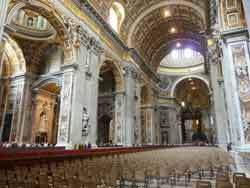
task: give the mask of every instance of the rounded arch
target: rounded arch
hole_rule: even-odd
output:
[[[207,87],[209,92],[210,92],[210,85],[208,79],[202,76],[198,75],[186,75],[188,76],[184,76],[177,79],[173,84],[171,88],[170,97],[173,98],[175,97],[175,90],[177,85],[184,80],[190,78],[194,78],[200,80],[205,83]]]
[[[9,36],[7,34],[6,38],[4,52],[4,58],[7,68],[6,66],[7,75],[10,76],[18,74],[21,74],[26,72],[26,62],[22,51],[18,44]]]
[[[28,9],[33,10],[38,13],[40,14],[49,21],[50,24],[54,27],[57,32],[59,37],[64,40],[65,39],[68,37],[68,34],[66,26],[65,26],[63,18],[60,15],[55,9],[48,5],[43,2],[35,1],[30,1],[26,2],[18,2],[9,7],[6,23],[9,24],[11,24],[11,22],[16,13],[21,9],[27,8]]]
[[[170,0],[168,1],[164,1],[160,3],[154,5],[147,9],[139,15],[135,21],[133,23],[130,28],[128,32],[127,39],[127,43],[130,48],[132,45],[132,36],[138,25],[147,15],[160,8],[171,5],[184,5],[192,8],[196,10],[201,16],[205,26],[207,22],[206,15],[205,11],[202,8],[195,4],[191,2],[186,1],[182,1]]]
[[[45,87],[45,86],[50,84],[54,84],[58,86],[60,88],[62,87],[62,83],[61,79],[60,79],[57,77],[50,77],[48,78],[42,78],[36,81],[32,84],[32,89],[35,89]]]
[[[65,18],[61,16],[61,14],[53,7],[52,7],[44,2],[36,1],[32,0],[30,1],[24,2],[20,2],[20,1],[12,3],[8,11],[6,22],[7,25],[11,25],[11,22],[15,15],[20,9],[24,9],[26,8],[30,10],[32,10],[36,12],[45,18],[55,30],[59,41],[63,48],[64,54],[64,63],[66,63],[72,60],[74,55],[73,43],[70,39],[70,35],[68,27]]]
[[[99,76],[101,72],[106,69],[111,69],[114,75],[115,82],[116,88],[115,87],[117,93],[118,92],[123,92],[124,90],[124,82],[121,66],[115,61],[111,59],[107,59],[100,65],[99,70]]]

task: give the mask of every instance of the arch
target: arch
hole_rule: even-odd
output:
[[[175,98],[175,90],[177,85],[182,81],[189,78],[195,78],[200,80],[205,83],[207,87],[209,92],[210,92],[210,85],[208,79],[202,76],[198,75],[186,75],[188,76],[184,76],[177,79],[173,84],[171,88],[171,90],[170,94],[171,98]]]
[[[125,89],[123,76],[121,66],[115,61],[111,59],[107,59],[100,65],[99,70],[99,76],[102,70],[100,70],[106,66],[112,69],[112,71],[114,75],[116,88],[115,87],[117,93],[118,92],[123,92]]]
[[[8,67],[7,68],[8,72],[8,76],[16,75],[17,74],[21,74],[26,72],[26,63],[22,50],[19,46],[12,38],[7,35],[6,38],[5,46],[4,51],[4,58],[6,63],[8,63]]]
[[[30,1],[24,2],[19,2],[13,3],[10,7],[8,11],[6,22],[7,25],[10,25],[12,20],[17,12],[21,9],[25,9],[26,8],[34,11],[38,13],[42,16],[47,19],[51,26],[56,30],[59,41],[63,47],[65,60],[64,58],[64,63],[69,61],[72,60],[74,54],[73,49],[73,45],[71,41],[69,39],[69,34],[65,20],[57,10],[49,5],[43,2],[31,0]]]
[[[6,19],[6,24],[11,24],[11,22],[16,13],[21,9],[27,8],[28,9],[33,10],[38,13],[40,14],[49,21],[50,24],[54,27],[58,34],[61,39],[66,39],[68,36],[67,30],[62,17],[60,15],[55,9],[48,5],[42,2],[36,1],[30,0],[32,1],[24,2],[19,2],[14,4],[8,11],[7,20]]]
[[[204,26],[207,22],[206,19],[206,15],[204,10],[202,8],[195,4],[191,2],[183,1],[170,0],[168,1],[164,1],[153,6],[149,8],[140,14],[137,18],[133,23],[130,28],[128,32],[127,43],[130,48],[132,45],[132,36],[136,28],[143,18],[149,14],[153,12],[153,11],[166,6],[173,5],[184,5],[192,8],[196,10],[202,17],[202,19],[204,23]]]
[[[62,81],[57,77],[45,77],[47,78],[42,78],[38,80],[33,83],[31,88],[34,89],[41,88],[49,84],[55,84],[61,88],[62,86]]]
[[[113,2],[110,8],[109,16],[108,20],[111,27],[118,33],[119,33],[120,29],[121,26],[125,18],[125,10],[123,6],[120,2],[114,1],[116,2]]]

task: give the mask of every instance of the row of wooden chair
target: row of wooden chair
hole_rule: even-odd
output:
[[[246,177],[247,176],[243,173],[235,173],[233,174],[232,183],[231,182],[231,178],[230,180],[229,174],[224,173],[226,174],[218,176],[216,178],[216,188],[250,188],[250,179]],[[197,181],[196,188],[212,188],[212,186],[210,181]]]

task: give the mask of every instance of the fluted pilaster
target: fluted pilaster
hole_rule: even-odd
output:
[[[250,35],[250,10],[249,12],[250,8],[250,1],[248,0],[241,0],[243,1],[245,16],[248,28],[249,33]]]

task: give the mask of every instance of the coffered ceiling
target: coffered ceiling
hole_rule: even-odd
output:
[[[173,46],[173,43],[179,40],[183,41],[185,46],[187,42],[192,44],[197,49],[202,52],[205,51],[206,46],[206,42],[201,34],[207,29],[207,24],[208,0],[116,0],[124,6],[125,12],[125,19],[122,24],[120,30],[120,37],[129,47],[137,49],[137,50],[147,63],[152,65],[155,70],[161,61],[167,54]],[[89,0],[106,20],[109,12],[109,8],[114,1],[110,0],[103,1],[99,0]]]

